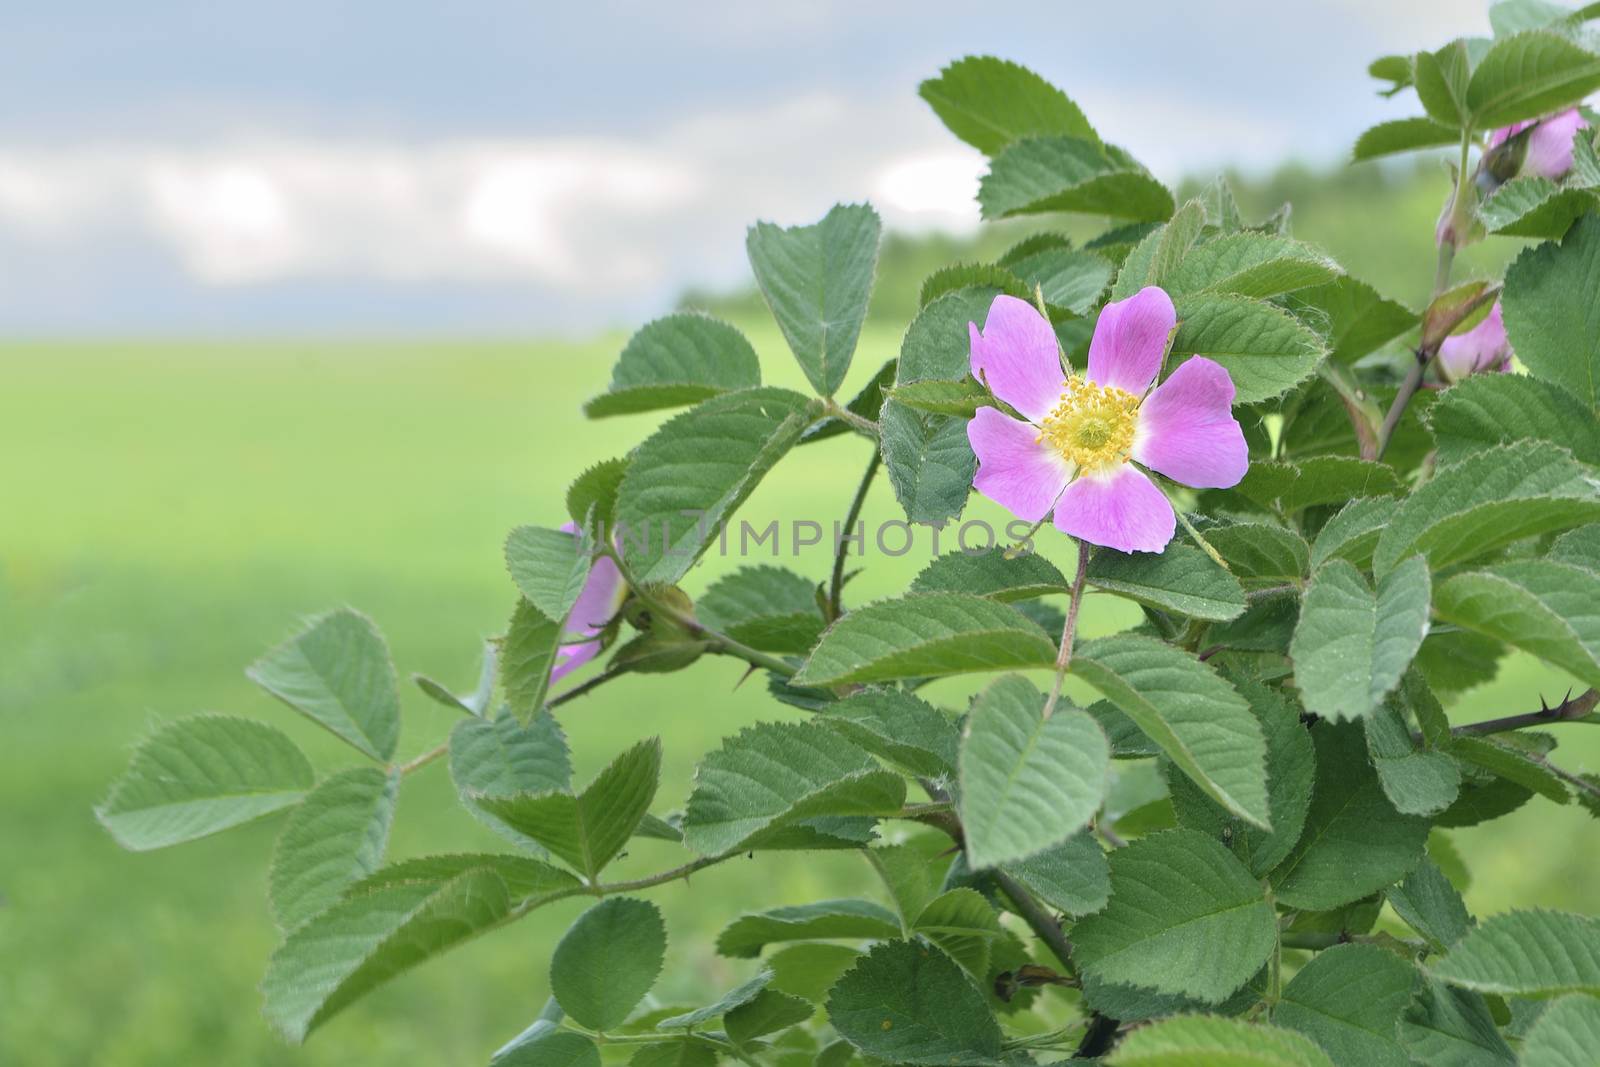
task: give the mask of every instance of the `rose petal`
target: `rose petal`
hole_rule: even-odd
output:
[[[1156,378],[1166,351],[1168,339],[1176,323],[1175,309],[1169,296],[1160,287],[1150,286],[1124,300],[1107,304],[1101,311],[1090,345],[1087,374],[1091,381],[1141,395]]]
[[[1231,411],[1235,390],[1227,371],[1212,360],[1195,356],[1178,367],[1141,405],[1131,455],[1135,460],[1179,482],[1197,488],[1227,488],[1241,481],[1248,467],[1248,449],[1240,426]]]
[[[566,621],[563,639],[598,634],[620,608],[624,590],[621,574],[613,560],[603,557],[595,561]],[[577,644],[564,644],[556,652],[556,663],[552,669],[551,680],[555,681],[595,658],[602,646],[599,641]],[[560,527],[562,531],[576,536],[578,527],[569,521]]]
[[[1560,179],[1573,167],[1574,138],[1578,130],[1587,127],[1587,122],[1576,107],[1540,121],[1528,135],[1522,173],[1536,175],[1551,179]]]
[[[597,641],[561,646],[556,652],[556,662],[551,671],[551,683],[555,682],[594,659],[601,649],[601,642]]]
[[[1500,303],[1496,302],[1484,320],[1466,332],[1448,337],[1441,344],[1438,353],[1440,371],[1447,381],[1456,382],[1475,373],[1509,368],[1511,352]]]
[[[979,408],[967,427],[968,439],[980,463],[973,483],[980,493],[1003,506],[1025,521],[1037,522],[1050,512],[1071,476],[1073,465],[1051,446],[1037,441],[1038,432],[1035,427],[1009,417],[995,408]]]
[[[1036,423],[1041,422],[1061,398],[1065,376],[1060,362],[1058,341],[1052,327],[1031,304],[1011,296],[1001,295],[994,298],[982,333],[975,324],[969,323],[972,371],[975,377],[986,383],[996,396]]]
[[[1054,523],[1062,532],[1089,542],[1125,552],[1160,552],[1172,538],[1175,528],[1175,514],[1164,494],[1148,477],[1128,463],[1107,470],[1080,476],[1069,485],[1056,505]]]

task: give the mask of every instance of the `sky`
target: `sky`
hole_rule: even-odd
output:
[[[1233,165],[1260,171],[1290,158],[1336,166],[1365,126],[1418,111],[1414,98],[1379,99],[1364,68],[1379,53],[1407,52],[1489,29],[1481,0],[1135,0],[988,4],[870,0],[795,2],[552,3],[277,0],[273,3],[58,0],[54,4],[8,5],[0,48],[0,336],[363,334],[511,335],[584,332],[636,323],[669,307],[686,286],[737,287],[748,280],[742,237],[751,221],[812,222],[834,202],[869,199],[895,229],[971,231],[979,225],[973,198],[984,160],[949,134],[915,94],[916,83],[964,53],[997,54],[1034,68],[1074,97],[1099,129],[1168,181]]]

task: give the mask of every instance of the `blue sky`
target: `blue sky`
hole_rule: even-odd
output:
[[[947,135],[914,94],[916,82],[961,53],[989,52],[1027,63],[1068,90],[1102,130],[1167,178],[1233,164],[1262,169],[1289,157],[1335,164],[1363,126],[1416,106],[1377,98],[1363,69],[1370,58],[1488,30],[1479,0],[1365,0],[965,4],[847,3],[384,3],[285,0],[275,3],[61,3],[8,10],[0,68],[0,334],[483,333],[577,332],[635,321],[664,308],[686,284],[737,285],[745,276],[741,234],[755,217],[808,222],[835,200],[871,198],[894,227],[969,229],[977,224],[971,194],[982,159]]]

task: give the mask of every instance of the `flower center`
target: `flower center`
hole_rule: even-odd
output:
[[[1119,464],[1126,459],[1132,446],[1136,426],[1139,398],[1117,387],[1099,385],[1073,375],[1066,381],[1060,400],[1043,421],[1037,441],[1050,443],[1066,458],[1085,471],[1094,471]]]

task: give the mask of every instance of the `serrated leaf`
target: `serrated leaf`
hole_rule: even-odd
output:
[[[947,876],[955,859],[950,840],[943,832],[925,831],[913,835],[901,842],[868,849],[865,856],[888,890],[907,933],[929,902],[945,888]]]
[[[1367,756],[1365,736],[1360,725],[1321,723],[1311,732],[1316,751],[1315,783],[1305,830],[1288,857],[1271,874],[1277,901],[1300,910],[1329,910],[1367,896],[1403,877],[1421,859],[1427,838],[1429,823],[1421,817],[1402,815],[1391,805]]]
[[[391,885],[345,899],[292,931],[270,959],[262,985],[266,1020],[295,1043],[338,1011],[396,975],[506,920],[512,905],[504,881],[492,870],[474,869],[444,883],[412,882]]]
[[[413,674],[413,680],[424,694],[443,706],[463,712],[474,717],[484,717],[493,697],[498,674],[498,666],[494,641],[485,641],[477,685],[471,693],[457,694],[436,680],[421,674]]]
[[[578,880],[568,872],[545,862],[523,855],[487,853],[450,853],[417,857],[389,864],[359,880],[346,891],[345,896],[352,898],[382,888],[406,884],[426,883],[438,887],[471,871],[486,870],[498,875],[504,883],[512,901],[519,903],[536,898],[556,898],[569,895],[580,887]]]
[[[1430,410],[1428,422],[1438,448],[1440,463],[1451,464],[1480,451],[1524,439],[1544,440],[1568,451],[1585,464],[1600,464],[1600,419],[1564,389],[1528,376],[1506,374],[1475,375],[1446,390]]]
[[[827,992],[842,974],[853,966],[861,953],[853,947],[823,943],[803,943],[784,948],[768,957],[768,965],[776,972],[771,989],[803,998],[814,1003],[820,1003],[826,999]]]
[[[593,522],[607,529],[614,524],[617,495],[628,466],[627,458],[615,458],[597,463],[583,471],[568,488],[565,499],[568,514],[574,523],[583,524]]]
[[[1023,214],[1063,211],[1103,215],[1137,221],[1160,221],[1172,216],[1175,204],[1168,189],[1124,154],[1082,138],[1067,136],[1038,136],[1015,141],[992,157],[988,173],[981,179],[978,199],[984,219],[997,219]]]
[[[1273,305],[1234,294],[1203,293],[1179,297],[1175,302],[1179,323],[1170,349],[1176,357],[1203,355],[1225,367],[1235,388],[1238,405],[1273,399],[1311,375],[1326,354],[1320,337],[1292,316]]]
[[[983,671],[1052,665],[1057,650],[1043,630],[1011,606],[981,597],[952,593],[924,593],[870,604],[847,614],[829,629],[793,681],[796,685],[811,686],[878,682]]]
[[[1077,105],[1053,85],[1026,67],[991,56],[967,56],[945,67],[938,77],[925,80],[917,91],[956,136],[988,155],[994,155],[1010,143],[1033,135],[1058,134],[1096,141],[1098,137]]]
[[[1309,456],[1296,462],[1264,461],[1251,464],[1249,471],[1234,491],[1262,507],[1290,514],[1312,507],[1341,503],[1359,496],[1379,496],[1398,492],[1401,487],[1394,470],[1386,465],[1346,456]]]
[[[824,628],[825,622],[817,605],[815,584],[802,576],[776,566],[761,565],[742,568],[719,579],[695,603],[696,616],[706,626],[748,646],[765,651],[797,654],[809,651]]]
[[[960,753],[960,807],[967,862],[975,871],[1028,857],[1060,843],[1085,826],[1104,799],[1110,757],[1109,746],[1098,724],[1086,713],[1063,705],[1048,718],[1042,717],[1046,697],[1017,674],[999,678],[975,700],[967,716]]]
[[[1464,763],[1488,771],[1504,781],[1539,794],[1559,804],[1568,804],[1571,798],[1565,782],[1543,763],[1536,750],[1525,749],[1520,745],[1529,744],[1535,735],[1526,732],[1516,738],[1468,737],[1456,738],[1451,745],[1451,752]],[[1554,740],[1549,738],[1548,747],[1554,747]]]
[[[591,546],[586,539],[561,530],[523,525],[515,528],[510,532],[504,547],[505,564],[520,592],[547,618],[565,621],[584,586],[592,564]]]
[[[957,517],[964,508],[978,464],[967,437],[967,418],[918,410],[891,398],[884,403],[880,417],[881,448],[885,469],[898,501],[911,523],[935,523]]]
[[[968,323],[984,326],[993,300],[1003,291],[994,287],[967,287],[941,295],[919,311],[907,329],[901,344],[896,370],[897,386],[926,380],[961,381],[970,375],[970,341]]]
[[[1592,190],[1574,187],[1562,187],[1542,176],[1530,175],[1509,180],[1478,206],[1477,216],[1489,233],[1509,236],[1557,240],[1566,234],[1572,223],[1600,203]]]
[[[1333,559],[1341,559],[1363,568],[1369,564],[1380,534],[1391,521],[1400,503],[1392,497],[1361,497],[1352,500],[1332,516],[1319,531],[1311,552],[1310,565],[1314,571]]]
[[[588,401],[583,409],[591,419],[694,404],[726,391],[760,386],[759,362],[755,351],[738,329],[710,316],[693,312],[680,312],[657,319],[638,330],[628,341],[612,371],[612,380],[607,392]]]
[[[971,888],[958,886],[930,900],[912,925],[915,932],[926,937],[941,948],[977,981],[981,982],[987,979],[992,942],[1001,935],[999,917],[984,895]]]
[[[1461,135],[1459,130],[1428,117],[1419,116],[1380,123],[1364,131],[1354,145],[1352,156],[1355,163],[1398,153],[1433,147],[1458,144]]]
[[[1251,823],[1264,828],[1270,825],[1264,776],[1265,744],[1259,723],[1237,691],[1202,662],[1187,653],[1149,638],[1131,635],[1120,635],[1083,642],[1074,653],[1070,670],[1101,692],[1213,800]]]
[[[1409,1067],[1410,1059],[1398,1042],[1396,1022],[1409,1004],[1418,978],[1414,967],[1396,955],[1375,945],[1343,944],[1320,952],[1283,988],[1282,999],[1272,1010],[1273,1021],[1312,1038],[1338,1067]]]
[[[918,307],[924,307],[945,294],[973,287],[988,288],[1025,300],[1033,300],[1033,289],[1004,265],[980,263],[959,263],[942,268],[925,278],[919,292]]]
[[[490,1067],[600,1067],[601,1060],[598,1048],[588,1037],[562,1028],[548,1020],[540,1019],[494,1054],[490,1061]]]
[[[916,775],[937,778],[954,778],[960,740],[956,725],[935,707],[901,690],[874,688],[856,693],[841,701],[829,703],[819,710],[817,721],[835,730],[865,750]]]
[[[386,645],[371,620],[347,608],[321,615],[292,639],[267,653],[247,670],[247,677],[276,697],[312,719],[375,760],[386,761],[393,757],[400,729],[397,681]]]
[[[1431,118],[1443,124],[1460,129],[1471,127],[1472,120],[1471,109],[1467,100],[1471,63],[1466,41],[1459,38],[1437,50],[1420,52],[1413,58],[1413,83],[1420,101]]]
[[[1427,976],[1399,1025],[1399,1041],[1414,1062],[1443,1067],[1511,1067],[1516,1059],[1499,1031],[1482,996],[1472,991],[1453,989]]]
[[[460,798],[473,815],[518,843],[538,845],[475,802],[478,796],[508,797],[520,794],[569,790],[572,771],[565,735],[549,711],[542,711],[526,726],[508,714],[493,720],[466,720],[457,724],[450,734],[449,764],[451,777]]]
[[[735,958],[755,958],[769,944],[782,942],[836,939],[862,940],[892,938],[901,934],[901,924],[894,914],[883,906],[867,900],[843,899],[819,901],[799,906],[774,908],[763,912],[743,915],[723,929],[716,942],[717,954]]]
[[[659,1030],[684,1029],[695,1027],[720,1017],[729,1011],[750,1002],[766,987],[773,977],[772,972],[764,969],[748,980],[731,989],[716,1001],[688,1012],[670,1016],[659,1021],[655,1027]]]
[[[1086,577],[1088,584],[1105,591],[1122,595],[1154,608],[1200,619],[1226,621],[1242,614],[1247,606],[1244,590],[1237,579],[1194,545],[1180,542],[1168,545],[1161,553],[1123,553],[1107,548],[1096,548],[1089,562]]]
[[[1111,854],[1111,898],[1106,908],[1077,922],[1071,930],[1075,959],[1084,975],[1108,982],[1134,985],[1218,1004],[1259,970],[1275,944],[1275,917],[1260,885],[1220,842],[1191,830],[1171,830],[1144,837]]]
[[[879,816],[898,812],[904,800],[905,782],[899,775],[881,769],[866,752],[830,729],[816,723],[756,724],[725,740],[721,748],[707,755],[696,771],[696,786],[688,801],[682,825],[686,846],[703,855],[714,855],[753,843],[764,831],[818,816]]]
[[[802,431],[820,415],[820,402],[783,389],[758,388],[721,395],[669,420],[637,448],[619,491],[617,510],[620,544],[636,579],[645,582],[673,583],[682,576],[717,535],[717,527],[743,502],[761,479],[800,438]]]
[[[1419,316],[1401,303],[1383,297],[1371,286],[1348,275],[1344,275],[1327,284],[1296,291],[1286,301],[1288,307],[1325,337],[1330,361],[1349,365],[1419,324]]]
[[[1483,920],[1443,957],[1430,965],[1431,972],[1449,984],[1487,993],[1546,998],[1574,992],[1600,994],[1600,919],[1544,909],[1506,912]]]
[[[747,233],[747,250],[759,287],[808,380],[819,394],[831,397],[846,377],[866,313],[877,259],[882,221],[869,205],[835,205],[817,224],[785,228],[759,221]]]
[[[1162,274],[1161,283],[1173,296],[1202,292],[1230,293],[1248,297],[1264,298],[1328,283],[1343,273],[1337,263],[1313,247],[1293,239],[1248,232],[1223,235],[1191,248],[1175,268]]]
[[[1042,293],[1046,303],[1056,308],[1063,308],[1076,315],[1089,314],[1111,281],[1114,270],[1112,263],[1098,253],[1086,249],[1050,248],[1016,259],[1009,264],[1012,272],[1021,279],[1029,300],[1035,291]]]
[[[399,772],[383,772],[376,768],[357,767],[332,775],[318,785],[293,812],[279,837],[269,876],[269,899],[280,927],[291,930],[338,900],[345,887],[378,868],[387,840],[399,787]]]
[[[728,1012],[724,1020],[725,1030],[730,1040],[739,1045],[745,1045],[755,1039],[807,1021],[815,1014],[815,1008],[807,999],[767,987],[749,1001]]]
[[[500,795],[474,794],[474,803],[513,830],[537,842],[592,881],[632,836],[655,794],[659,779],[661,751],[659,738],[651,738],[622,753],[577,796],[565,791],[527,792]]]
[[[1551,561],[1569,564],[1600,572],[1600,524],[1591,524],[1568,532],[1555,539],[1545,557]]]
[[[829,1019],[844,1038],[865,1054],[896,1064],[986,1065],[1000,1059],[1002,1034],[983,996],[955,963],[939,949],[904,941],[891,941],[877,945],[834,985],[826,1005]]]
[[[1333,1062],[1304,1036],[1278,1027],[1212,1015],[1182,1015],[1138,1028],[1121,1041],[1105,1061],[1111,1067],[1333,1067]]]
[[[1205,535],[1207,540],[1225,560],[1234,576],[1252,588],[1299,583],[1307,573],[1309,550],[1304,539],[1294,532],[1281,527],[1264,523],[1235,523],[1207,528]]]
[[[718,1047],[698,1038],[687,1037],[642,1045],[628,1061],[630,1067],[715,1067],[719,1054]],[[491,1063],[490,1067],[497,1067]]]
[[[578,917],[557,945],[550,964],[550,989],[564,1012],[580,1025],[602,1031],[617,1028],[650,989],[660,971],[666,949],[666,932],[658,907],[646,901],[617,896],[600,902]]]
[[[902,406],[930,414],[958,416],[969,420],[979,407],[993,405],[993,397],[986,388],[970,378],[957,381],[930,379],[912,382],[893,388],[888,397]]]
[[[1476,453],[1443,470],[1404,500],[1380,538],[1373,554],[1373,571],[1381,577],[1404,559],[1420,551],[1434,570],[1482,556],[1524,537],[1570,528],[1600,518],[1600,480],[1565,454],[1538,442],[1525,442]]]
[[[1169,772],[1167,779],[1177,825],[1197,830],[1223,841],[1257,878],[1263,877],[1291,851],[1304,826],[1314,780],[1315,756],[1310,736],[1299,720],[1299,710],[1275,690],[1258,681],[1236,677],[1234,684],[1259,722],[1266,742],[1266,770],[1269,806],[1274,828],[1269,831],[1254,827],[1233,816],[1209,798],[1186,776]]]
[[[1558,33],[1546,31],[1532,31],[1497,40],[1473,69],[1464,99],[1474,127],[1487,130],[1543,115],[1580,101],[1600,86],[1600,57]]]
[[[556,666],[564,635],[562,623],[545,615],[526,598],[520,597],[497,649],[497,660],[500,666],[500,678],[507,705],[516,719],[529,723],[543,707],[550,685],[552,670]]]
[[[951,592],[982,596],[1004,602],[1010,602],[1070,591],[1071,583],[1052,563],[1032,551],[1012,556],[999,547],[977,552],[955,551],[941,556],[926,567],[913,579],[909,592]]]
[[[1460,771],[1454,759],[1446,752],[1421,748],[1416,745],[1394,700],[1389,705],[1375,711],[1364,722],[1369,752],[1386,796],[1399,812],[1412,815],[1431,815],[1442,811],[1455,801],[1459,793]]]
[[[1091,833],[1086,831],[1076,834],[1060,844],[1028,857],[1003,865],[1002,869],[1017,879],[1046,905],[1072,916],[1088,915],[1101,910],[1109,899],[1110,889],[1109,864],[1103,851]]]
[[[1600,1000],[1590,996],[1571,995],[1557,999],[1536,1020],[1524,1039],[1520,1061],[1522,1067],[1584,1067],[1592,1061],[1595,1049],[1600,1048]]]
[[[1574,225],[1560,244],[1549,243],[1524,251],[1507,271],[1502,305],[1509,338],[1519,359],[1533,376],[1567,389],[1591,409],[1600,407],[1600,307],[1591,298],[1600,269],[1600,214],[1591,214]]]
[[[296,804],[314,784],[314,773],[307,759],[286,735],[267,724],[245,719],[204,714],[167,724],[139,745],[123,775],[113,785],[107,798],[95,810],[96,817],[122,847],[136,851],[154,849],[203,837]]]
[[[1333,560],[1317,571],[1302,599],[1301,612],[1290,649],[1297,687],[1308,710],[1332,719],[1360,718],[1371,714],[1398,683],[1415,656],[1429,628],[1430,576],[1425,559],[1416,555],[1387,573],[1373,588],[1359,570],[1344,560]]]
[[[1466,935],[1473,922],[1459,893],[1433,860],[1425,857],[1401,883],[1386,892],[1387,901],[1403,921],[1426,939],[1437,950],[1447,950]]]
[[[1441,584],[1435,596],[1435,609],[1443,619],[1530,652],[1592,685],[1600,685],[1600,573],[1581,567],[1546,559],[1510,561],[1487,569],[1456,574]]]

